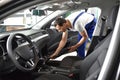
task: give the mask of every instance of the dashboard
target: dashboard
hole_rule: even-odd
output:
[[[16,68],[12,61],[8,55],[8,54],[6,46],[7,40],[10,34],[14,33],[12,32],[8,33],[5,33],[0,35],[0,74],[6,74],[14,71],[15,69],[16,71]],[[33,42],[34,42],[37,47],[39,54],[42,54],[40,50],[46,45],[49,40],[49,36],[46,31],[42,30],[24,30],[26,31],[13,32],[16,33],[21,33],[25,35]],[[19,45],[25,42],[25,40],[21,39],[23,38],[17,37],[13,40],[12,44],[12,48],[13,50]]]

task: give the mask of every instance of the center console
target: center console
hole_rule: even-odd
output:
[[[79,69],[73,68],[63,67],[65,68],[61,67],[57,67],[44,65],[43,67],[39,68],[38,73],[41,74],[48,74],[46,73],[55,74],[59,74],[67,76],[71,76],[69,75],[73,74],[71,75],[79,73]]]

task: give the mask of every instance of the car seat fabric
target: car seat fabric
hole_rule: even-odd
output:
[[[48,44],[47,43],[47,48],[49,53],[47,54],[49,54],[53,53],[54,49],[55,51],[58,46],[62,36],[62,34],[55,29],[51,29],[47,28],[46,30],[48,33],[50,38]]]
[[[65,76],[57,74],[45,74],[47,75],[42,75],[42,76],[36,79],[37,80],[71,80],[71,79]]]
[[[84,58],[77,56],[68,56],[64,58],[61,62],[59,66],[59,67],[63,67],[72,68],[74,62],[75,63],[77,61],[85,59]]]
[[[50,46],[56,42],[57,40],[59,42],[61,40],[61,36],[62,34],[55,29],[51,29],[47,28],[46,30],[48,33],[50,37],[50,42],[49,40],[48,46]]]
[[[82,61],[78,61],[74,64],[74,68],[75,67],[80,69],[80,80],[84,80],[92,76],[91,74],[94,74],[94,72],[101,68],[102,65],[104,61],[108,48],[111,38],[112,33],[110,33],[105,39],[105,40],[102,44],[101,42],[101,46],[100,46],[95,50],[88,56],[83,60]],[[98,76],[99,73],[95,75],[93,76]],[[93,80],[95,79],[90,79]]]
[[[103,63],[105,58],[105,56],[107,52],[108,47],[111,39],[112,31],[105,39],[103,43],[101,43],[101,45],[88,56],[83,60],[82,60],[75,62],[73,67],[80,69],[79,70],[79,77],[80,79],[78,80],[96,80],[98,76]],[[44,75],[40,77],[38,77],[40,78],[36,80],[60,80],[57,78],[60,78],[62,80],[72,80],[66,77],[61,75],[62,76],[59,75],[53,74],[52,73],[50,77],[50,74],[46,74],[48,75]],[[57,77],[55,78],[52,77]],[[47,79],[44,79],[45,78]]]

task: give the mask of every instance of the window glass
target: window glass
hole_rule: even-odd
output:
[[[18,30],[30,28],[33,26],[31,25],[34,25],[44,18],[46,17],[54,11],[45,10],[35,9],[26,9],[21,11],[20,11],[10,16],[3,20],[4,21],[0,23],[0,32],[4,32],[9,31]]]

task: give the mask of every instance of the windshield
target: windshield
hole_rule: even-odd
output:
[[[55,11],[46,10],[42,10],[33,8],[29,8],[24,10],[23,10],[16,13],[10,16],[3,20],[0,24],[0,32],[3,32],[17,30],[26,29],[30,28],[34,25],[35,25],[43,19],[54,12]]]
[[[76,9],[76,7],[74,4],[76,3],[70,2],[68,3],[53,3],[53,6],[52,4],[46,5],[35,5],[26,9],[22,10],[11,15],[0,22],[0,33],[5,32],[20,30],[27,29],[43,29],[50,28],[52,23],[55,19],[55,18],[59,16],[60,17],[64,17],[64,18],[68,16],[70,14],[75,11],[79,11],[82,9]],[[97,8],[92,8],[92,10],[89,10],[93,13],[94,13],[97,18],[99,15],[99,9]],[[70,7],[72,6],[68,6],[70,5],[74,5],[75,6]]]

